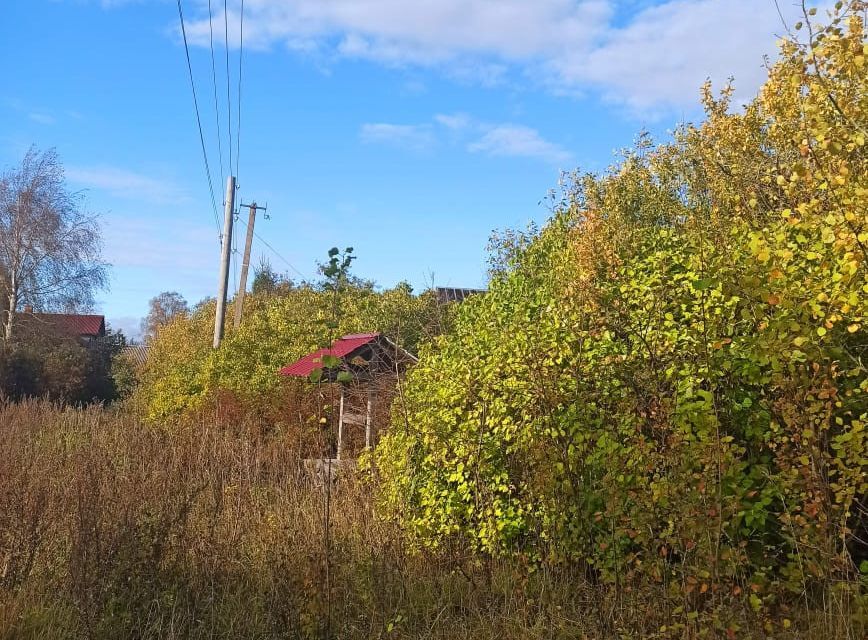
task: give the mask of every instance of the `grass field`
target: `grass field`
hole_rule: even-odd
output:
[[[682,614],[662,592],[597,586],[580,567],[529,567],[519,559],[497,560],[466,556],[459,548],[411,554],[394,526],[374,516],[374,483],[347,478],[329,496],[307,480],[289,434],[265,433],[256,423],[230,427],[214,417],[173,431],[150,427],[119,411],[99,408],[61,410],[45,402],[0,406],[0,638],[574,638],[727,637],[723,630]],[[823,608],[792,607],[785,622],[756,616],[748,609],[729,609],[724,614],[739,628],[738,637],[857,638],[865,630],[829,601]]]

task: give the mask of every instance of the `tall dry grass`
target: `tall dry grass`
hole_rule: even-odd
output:
[[[0,638],[536,638],[713,637],[723,632],[696,623],[677,623],[677,613],[655,605],[654,594],[614,594],[570,569],[532,569],[518,561],[496,561],[465,557],[456,549],[426,554],[408,553],[394,527],[374,516],[371,483],[346,477],[329,494],[328,538],[326,532],[326,493],[308,480],[296,450],[297,434],[264,431],[254,422],[229,425],[213,415],[176,430],[149,427],[121,411],[98,408],[64,410],[42,401],[0,406]],[[733,611],[746,638],[770,634],[749,611]],[[776,632],[792,637],[825,637],[806,621]]]

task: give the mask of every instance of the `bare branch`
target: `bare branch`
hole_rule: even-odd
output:
[[[0,175],[0,311],[3,318],[5,340],[12,338],[16,310],[23,304],[30,304],[43,310],[62,309],[86,309],[92,306],[95,292],[107,286],[107,265],[101,260],[101,238],[97,217],[82,211],[82,197],[67,190],[63,168],[54,149],[40,151],[33,146],[25,155],[20,165]]]

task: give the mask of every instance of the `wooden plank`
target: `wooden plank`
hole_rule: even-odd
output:
[[[364,415],[359,414],[343,413],[343,424],[349,424],[363,426],[366,424],[366,419]]]
[[[344,402],[345,398],[343,385],[341,385],[340,392],[339,418],[338,425],[337,444],[336,459],[340,460],[343,440],[343,427],[345,419],[344,406]]]

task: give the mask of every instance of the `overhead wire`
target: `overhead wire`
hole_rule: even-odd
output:
[[[241,109],[242,69],[244,34],[244,0],[241,0],[240,13],[240,39],[239,50],[238,73],[237,106],[236,148],[235,152],[236,166],[236,178],[239,174],[240,152]]]
[[[254,237],[264,244],[274,255],[282,261],[293,271],[303,279],[308,280],[308,276],[303,273],[297,268],[260,235],[254,230]],[[247,222],[242,219],[241,220],[247,228]]]
[[[191,89],[193,97],[201,148],[207,176],[215,225],[220,241],[228,242],[232,253],[238,254],[235,224],[230,237],[223,239],[220,228],[213,183],[198,103],[181,0],[177,0],[177,4],[183,39]],[[240,164],[240,143],[244,24],[244,0],[240,0],[239,49],[236,116],[237,120],[235,135],[235,176],[238,176]],[[213,42],[213,10],[211,0],[208,0],[209,18],[209,40],[211,60],[212,81],[218,144],[221,179],[224,175],[222,143],[222,132],[219,103],[217,92],[216,65]],[[231,79],[229,59],[228,14],[227,0],[224,0],[224,31],[226,68],[228,147],[228,168],[231,175],[233,162],[232,131]],[[302,278],[307,279],[305,275],[260,235],[254,231],[253,235],[294,272]],[[233,286],[237,290],[237,261],[233,261],[235,268],[233,272]]]
[[[231,83],[229,57],[228,19],[227,0],[224,0],[224,31],[225,47],[227,102],[227,113],[229,152],[229,167],[231,172],[233,155],[232,150],[232,118],[231,95],[230,87]]]
[[[198,129],[211,199],[215,225],[217,229],[218,237],[220,236],[220,227],[213,185],[201,121],[190,56],[182,7],[181,0],[177,0],[177,4],[185,51],[190,83],[193,97]]]
[[[236,110],[237,114],[236,140],[235,159],[235,174],[237,180],[239,176],[240,152],[241,101],[242,71],[243,49],[243,30],[244,8],[244,0],[241,0],[240,13],[239,44],[238,73],[237,98]],[[233,275],[234,289],[238,291],[238,267],[237,258],[233,261],[235,266]],[[234,252],[237,257],[238,252],[236,235],[236,242]],[[231,120],[229,136],[231,154]],[[227,97],[228,95],[228,65],[227,67]],[[231,156],[230,157],[230,172],[231,170]],[[228,39],[227,41],[227,53],[228,51]],[[238,215],[238,219],[242,218]]]
[[[226,176],[223,165],[222,140],[217,90],[216,69],[213,39],[213,22],[212,1],[208,0],[209,22],[210,49],[213,93],[216,121],[218,146],[221,175],[221,183],[225,180]]]

